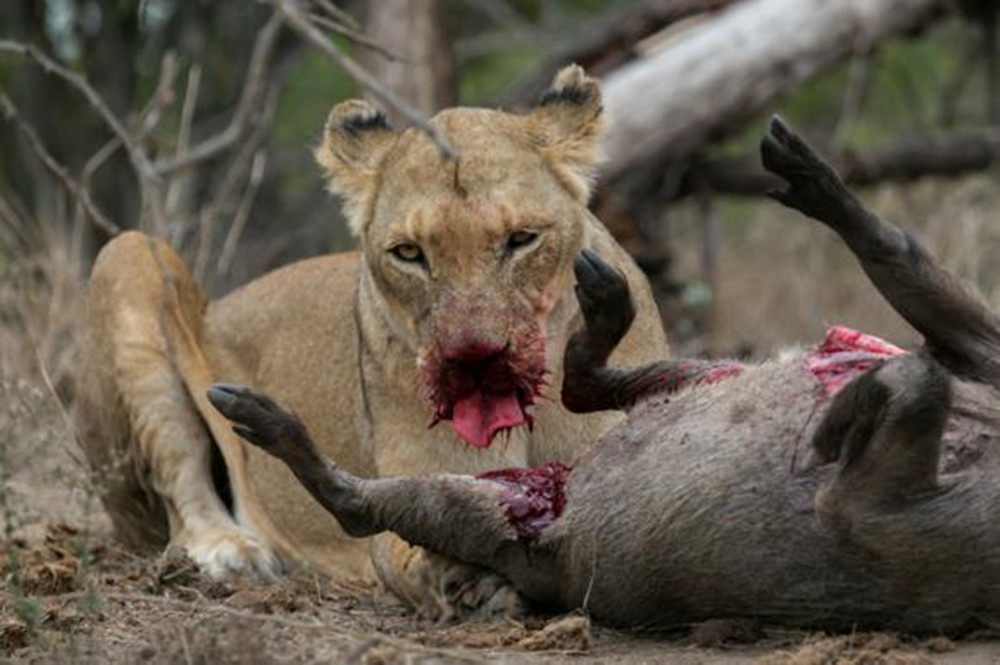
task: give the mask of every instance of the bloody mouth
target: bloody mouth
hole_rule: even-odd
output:
[[[425,390],[434,409],[432,427],[442,421],[449,421],[456,436],[475,448],[484,449],[489,447],[498,434],[523,426],[532,427],[533,417],[531,410],[545,383],[544,353],[516,353],[509,347],[494,347],[483,345],[469,345],[450,352],[434,354],[421,368]]]

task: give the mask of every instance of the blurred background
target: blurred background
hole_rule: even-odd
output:
[[[755,150],[770,113],[779,112],[832,160],[875,211],[914,232],[953,270],[976,283],[993,303],[1000,304],[1000,205],[995,158],[1000,152],[1000,85],[995,4],[992,0],[849,2],[821,0],[420,0],[261,2],[238,0],[6,0],[0,4],[0,374],[39,377],[63,388],[73,352],[73,330],[89,265],[102,244],[122,229],[139,228],[166,238],[179,249],[212,297],[289,261],[354,246],[335,202],[325,191],[311,154],[330,106],[345,98],[373,94],[345,71],[359,66],[386,89],[426,116],[452,104],[528,109],[560,66],[576,61],[604,80],[610,127],[608,164],[592,206],[649,275],[678,355],[768,356],[789,345],[815,342],[829,323],[845,323],[907,344],[915,337],[868,285],[837,237],[761,196],[772,183],[760,173]],[[408,119],[390,108],[391,120],[404,127]]]

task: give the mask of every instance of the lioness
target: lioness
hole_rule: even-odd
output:
[[[373,568],[390,589],[430,616],[510,600],[501,582],[385,535],[363,544],[346,538],[279,462],[243,443],[206,401],[206,389],[217,380],[250,385],[277,397],[310,424],[322,451],[355,473],[373,476],[450,472],[475,473],[502,467],[535,465],[570,456],[608,429],[618,415],[569,415],[549,386],[561,385],[563,348],[581,320],[573,288],[573,259],[584,248],[593,248],[626,275],[640,314],[614,360],[625,365],[649,362],[668,353],[649,287],[634,264],[586,207],[602,129],[601,96],[596,83],[574,65],[560,72],[535,109],[524,115],[466,107],[442,111],[431,122],[461,153],[457,162],[443,162],[435,145],[415,130],[394,132],[375,108],[356,99],[333,107],[316,154],[329,179],[329,189],[341,197],[360,251],[302,261],[268,274],[218,301],[208,303],[178,257],[164,243],[135,232],[121,234],[101,251],[91,275],[81,349],[76,417],[84,450],[107,482],[105,500],[119,537],[134,545],[179,545],[210,576],[249,570],[269,574],[304,563],[336,576],[358,576]]]

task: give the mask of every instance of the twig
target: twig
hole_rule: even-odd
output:
[[[116,137],[112,137],[88,159],[81,171],[79,185],[82,191],[89,193],[91,180],[94,174],[120,147],[121,143]],[[74,247],[79,246],[80,240],[79,236],[82,229],[83,218],[86,212],[82,198],[78,197],[74,213],[73,225],[74,231],[72,240]]]
[[[48,370],[45,366],[40,350],[35,342],[35,338],[32,335],[29,339],[41,376],[46,387],[57,406],[64,424],[68,431],[72,433],[74,440],[78,440],[76,426],[69,412],[68,408],[60,397]],[[68,444],[65,439],[60,438],[60,444],[64,451],[73,463],[81,470],[85,471],[90,468]]]
[[[359,29],[359,25],[353,16],[338,7],[329,0],[313,0],[313,4],[323,10],[334,20],[355,30]]]
[[[107,106],[101,97],[84,77],[69,70],[32,45],[8,40],[0,40],[0,53],[9,53],[34,60],[44,70],[61,78],[82,93],[93,108],[122,143],[136,167],[144,176],[156,178],[156,172],[143,151],[135,142],[120,120]]]
[[[267,156],[264,151],[258,150],[254,157],[246,190],[228,231],[216,266],[216,277],[220,277],[229,272],[235,254],[235,250],[247,223],[252,205],[266,170]]]
[[[212,199],[202,210],[199,220],[199,243],[193,269],[193,274],[197,282],[203,283],[207,275],[207,267],[212,247],[211,232],[220,214],[232,197],[241,178],[249,168],[259,145],[263,142],[265,131],[273,116],[277,101],[277,93],[273,91],[268,95],[261,117],[256,125],[252,134],[237,153],[225,175],[218,186]]]
[[[188,665],[194,665],[189,645],[186,636],[184,627],[178,627],[178,633],[186,663]]]
[[[430,139],[438,148],[443,159],[450,162],[457,160],[458,154],[451,144],[418,112],[409,104],[381,83],[371,74],[353,59],[339,50],[302,12],[295,0],[266,0],[271,4],[283,15],[287,24],[301,35],[305,40],[330,58],[359,85],[369,91],[384,104],[401,114]]]
[[[367,48],[380,54],[391,61],[404,61],[405,59],[398,54],[391,51],[370,37],[354,30],[326,17],[316,13],[309,14],[309,17],[312,22],[325,28],[335,33],[346,37],[354,43],[362,47]]]
[[[159,123],[164,111],[174,102],[174,85],[177,74],[177,59],[175,51],[168,51],[164,56],[161,62],[160,75],[155,89],[145,107],[140,114],[136,136],[136,140],[141,143],[150,135]]]
[[[24,247],[31,247],[31,229],[37,229],[39,225],[36,221],[27,222],[32,216],[15,196],[13,201],[6,198],[13,193],[0,191],[0,229],[9,228],[12,237],[5,248],[15,251],[17,241]],[[16,242],[13,237],[17,238]]]
[[[0,53],[6,53],[28,58],[32,60],[48,73],[56,75],[84,95],[88,102],[101,117],[109,128],[119,139],[127,152],[139,178],[145,212],[152,216],[155,227],[165,227],[161,197],[160,177],[144,151],[133,139],[118,117],[110,110],[102,98],[83,76],[71,71],[32,45],[9,40],[0,40]]]
[[[189,150],[191,129],[199,95],[202,70],[201,66],[196,63],[189,68],[184,100],[181,112],[180,120],[175,149],[175,159],[179,159]],[[183,187],[183,180],[177,176],[170,179],[166,196],[166,208],[170,217],[174,217],[174,211],[178,204]]]
[[[104,214],[91,199],[89,193],[78,184],[49,152],[32,126],[25,122],[13,102],[4,91],[0,89],[0,110],[8,121],[12,121],[25,138],[42,163],[81,204],[96,224],[111,236],[117,235],[122,230]]]
[[[161,61],[160,76],[156,87],[145,108],[141,112],[137,123],[138,127],[134,137],[138,144],[142,144],[159,123],[164,111],[173,101],[173,89],[177,71],[177,60],[174,51],[169,51]],[[88,159],[81,171],[80,186],[82,190],[89,192],[92,177],[122,145],[120,139],[115,135]],[[78,201],[74,214],[72,246],[74,250],[71,255],[77,256],[81,241],[83,207]]]
[[[1000,129],[984,128],[976,131],[898,140],[866,151],[845,151],[832,155],[832,163],[846,183],[856,186],[863,186],[886,182],[906,182],[929,176],[952,177],[989,168],[1000,161]],[[754,154],[742,158],[697,162],[691,165],[678,190],[665,192],[657,200],[672,200],[692,193],[694,182],[702,183],[715,193],[758,196],[780,184],[776,177],[761,170],[758,155]]]
[[[213,157],[232,146],[244,136],[256,110],[264,90],[268,72],[282,23],[276,11],[258,34],[252,51],[242,92],[232,117],[228,125],[223,131],[204,140],[180,154],[157,162],[155,168],[158,174],[169,175],[188,168]]]

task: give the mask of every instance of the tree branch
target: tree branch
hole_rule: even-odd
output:
[[[908,182],[924,177],[954,177],[987,169],[1000,161],[1000,130],[988,129],[977,132],[916,139],[906,139],[880,149],[867,152],[845,151],[832,158],[831,162],[847,183],[858,186],[874,185],[885,182]],[[678,198],[705,187],[714,193],[755,196],[765,193],[781,184],[778,179],[762,170],[757,156],[737,159],[709,161],[691,164],[684,176],[678,193]]]
[[[352,79],[360,86],[367,90],[381,102],[402,115],[437,146],[443,159],[454,162],[458,157],[456,150],[427,120],[410,105],[386,87],[353,59],[339,50],[302,12],[298,4],[293,0],[268,0],[281,14],[288,25],[302,36],[304,40],[326,55]]]
[[[165,233],[166,226],[162,196],[162,181],[145,152],[132,137],[121,121],[108,107],[102,98],[83,76],[71,71],[32,45],[9,40],[0,40],[0,53],[7,53],[30,59],[40,66],[46,73],[54,74],[65,81],[83,95],[123,145],[136,172],[141,194],[143,211],[152,219],[153,228],[161,234]]]
[[[14,103],[4,91],[0,89],[0,110],[6,119],[12,122],[25,139],[43,164],[80,203],[96,224],[109,235],[114,236],[121,232],[120,228],[103,213],[92,200],[88,192],[78,184],[49,152],[33,127],[24,120]]]
[[[210,202],[202,208],[199,217],[198,250],[191,270],[197,282],[204,284],[208,276],[208,264],[212,251],[212,237],[214,228],[222,212],[230,203],[245,173],[252,168],[252,163],[259,148],[265,138],[266,130],[273,116],[277,103],[277,92],[273,91],[266,97],[261,119],[255,126],[254,130],[235,155],[224,176],[215,187],[215,193]]]
[[[173,89],[177,71],[177,60],[173,51],[166,53],[161,63],[160,74],[156,88],[145,108],[140,112],[134,139],[140,146],[157,126],[162,118],[163,112],[173,101]],[[122,145],[118,136],[114,136],[88,159],[81,171],[79,183],[82,190],[89,192],[91,181],[94,175],[118,149]],[[84,212],[82,206],[82,200],[78,199],[78,205],[74,215],[74,228],[80,229],[80,213]]]
[[[267,155],[262,149],[258,149],[254,156],[247,184],[242,198],[231,223],[218,258],[215,274],[216,279],[226,274],[230,271],[236,252],[236,246],[241,238],[247,223],[252,205],[264,176],[267,162]]]
[[[573,63],[581,65],[594,77],[619,66],[633,57],[635,45],[640,41],[683,19],[700,14],[716,11],[730,4],[733,0],[650,0],[623,14],[619,14],[607,20],[605,24],[582,34],[550,54],[533,70],[502,95],[501,106],[515,106],[533,104],[550,83],[559,69]]]
[[[236,144],[247,132],[264,93],[266,80],[277,42],[282,21],[276,11],[258,34],[252,51],[242,92],[230,122],[224,130],[208,138],[172,157],[158,161],[155,166],[157,173],[164,175],[170,175],[179,171],[191,168],[199,163],[212,158]]]
[[[361,28],[353,16],[338,7],[329,0],[313,0],[313,2],[319,9],[323,11],[333,20],[349,28],[356,30]]]
[[[103,99],[83,76],[69,70],[32,45],[8,40],[0,40],[0,53],[6,53],[28,58],[34,61],[45,71],[61,78],[84,95],[86,99],[124,146],[134,166],[143,176],[154,180],[158,179],[156,171],[143,150],[136,143],[121,121],[107,106]]]
[[[330,31],[345,37],[357,45],[378,53],[390,61],[401,61],[404,59],[398,54],[391,51],[370,37],[322,15],[317,13],[311,13],[308,18],[314,23]]]

